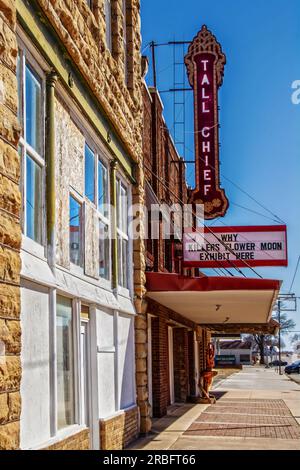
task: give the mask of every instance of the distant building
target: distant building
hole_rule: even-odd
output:
[[[251,341],[234,340],[236,341],[224,341],[220,343],[219,355],[220,361],[223,355],[225,357],[232,356],[235,358],[235,365],[248,365],[252,363],[251,359],[253,350]]]

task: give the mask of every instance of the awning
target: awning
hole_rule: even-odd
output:
[[[273,334],[277,326],[270,322],[273,308],[282,282],[277,280],[231,277],[188,277],[177,274],[146,272],[147,281],[146,285],[147,291],[147,297],[178,313],[188,319],[215,332],[247,333],[260,331]]]

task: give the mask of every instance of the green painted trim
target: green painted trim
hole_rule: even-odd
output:
[[[84,79],[74,64],[66,50],[48,21],[36,6],[22,0],[17,0],[17,11],[18,19],[25,30],[48,62],[57,72],[62,82],[68,91],[74,98],[90,121],[96,130],[101,136],[106,145],[113,154],[133,183],[135,182],[133,174],[133,169],[134,163],[122,146],[122,144],[105,115],[99,104],[93,96],[93,94],[88,88]]]
[[[112,253],[112,288],[117,290],[118,284],[118,260],[117,225],[117,182],[116,177],[117,165],[117,161],[115,160],[111,162],[110,169],[110,190],[111,192],[110,197],[110,201],[112,209],[111,220],[111,229],[112,247],[111,245]]]

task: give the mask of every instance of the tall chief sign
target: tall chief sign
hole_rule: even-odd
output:
[[[224,191],[220,188],[219,165],[219,144],[218,89],[222,84],[226,59],[219,44],[214,36],[204,25],[189,47],[185,60],[189,82],[194,91],[194,120],[195,142],[195,158],[196,186],[192,193],[191,203],[204,205],[204,217],[209,220],[225,215],[229,204]]]

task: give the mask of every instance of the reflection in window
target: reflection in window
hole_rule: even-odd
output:
[[[120,236],[118,234],[118,284],[123,287],[128,288],[128,241]]]
[[[26,236],[41,244],[42,244],[42,226],[43,222],[42,211],[42,169],[34,160],[27,155],[26,158],[26,174],[27,178],[26,185]]]
[[[87,144],[86,146],[85,144],[85,194],[88,199],[93,202],[95,202],[95,157],[94,153]]]
[[[74,404],[74,365],[73,346],[72,323],[72,305],[71,300],[57,295],[56,337],[56,350],[57,372],[57,424],[58,430],[75,423]]]
[[[100,277],[108,280],[110,275],[109,271],[110,259],[110,246],[109,231],[109,227],[101,221],[99,223],[99,273]]]
[[[20,186],[23,204],[22,209],[22,229],[24,234],[36,242],[42,245],[45,241],[44,232],[43,209],[44,201],[44,171],[45,166],[43,138],[44,116],[42,93],[42,71],[37,72],[28,59],[26,50],[20,47],[18,51],[17,62],[18,117],[21,124],[22,129],[18,147],[18,152],[20,156],[21,168],[21,175]]]
[[[41,116],[41,83],[39,78],[33,71],[30,66],[26,65],[25,74],[25,78],[26,82],[25,86],[26,96],[26,141],[37,153],[41,153],[41,127],[42,123],[40,118]]]
[[[82,233],[81,235],[82,225],[81,221],[82,217],[82,209],[81,205],[77,200],[70,196],[70,211],[69,228],[70,236],[69,240],[70,254],[70,259],[71,263],[76,264],[74,265],[82,266],[83,259],[82,252]]]
[[[128,288],[128,224],[128,196],[127,189],[119,179],[117,179],[117,225],[118,247],[118,281],[119,285],[123,287]]]
[[[107,170],[106,168],[100,160],[98,160],[98,208],[101,214],[105,216],[106,217],[108,216],[107,211],[106,209],[105,211],[105,205],[108,204],[108,187]]]

